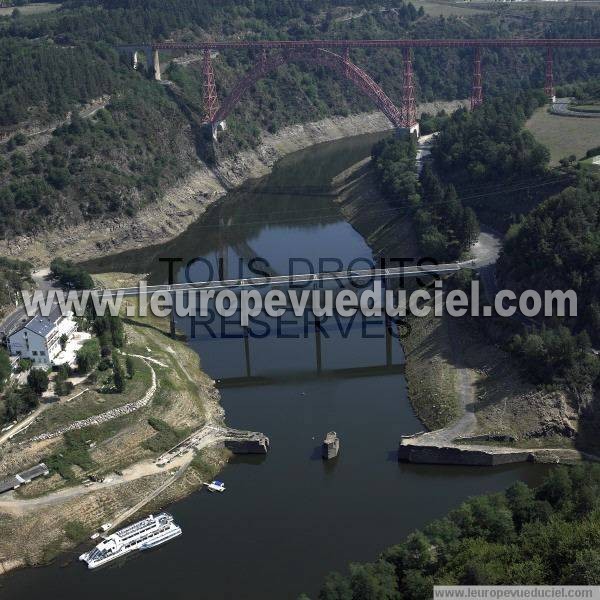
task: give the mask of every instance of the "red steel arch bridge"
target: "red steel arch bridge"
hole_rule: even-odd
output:
[[[201,51],[203,58],[203,78],[204,122],[211,125],[214,132],[219,124],[225,120],[246,91],[259,80],[285,63],[299,61],[325,66],[345,77],[372,100],[396,128],[403,128],[411,131],[418,130],[412,56],[413,48],[473,48],[472,89],[470,103],[473,109],[483,102],[482,67],[481,53],[483,48],[538,48],[545,53],[545,92],[550,98],[554,98],[553,51],[559,48],[600,48],[600,39],[497,38],[493,39],[409,39],[387,40],[313,40],[291,41],[211,41],[195,43],[166,42],[136,45],[119,46],[120,51],[130,52],[137,66],[137,52],[144,52],[147,57],[147,64],[156,79],[160,79],[159,51]],[[397,107],[378,84],[361,68],[352,62],[350,55],[353,48],[401,49],[403,53],[403,81],[401,106]],[[258,57],[254,66],[238,81],[229,95],[220,102],[218,98],[212,61],[214,53],[227,50],[255,50]]]

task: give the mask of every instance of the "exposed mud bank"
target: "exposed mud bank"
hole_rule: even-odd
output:
[[[376,258],[397,259],[408,259],[417,257],[418,246],[411,220],[405,211],[395,209],[379,192],[370,158],[366,158],[340,174],[332,181],[339,195],[338,202],[342,213],[348,222],[358,231],[368,244]]]
[[[31,260],[36,266],[47,265],[56,255],[81,261],[116,252],[168,241],[180,234],[200,216],[210,204],[247,180],[261,177],[269,173],[275,163],[284,156],[315,144],[357,135],[388,130],[392,126],[383,114],[377,112],[341,117],[334,117],[315,122],[287,127],[274,134],[264,134],[261,143],[256,149],[244,151],[212,168],[201,162],[178,184],[165,191],[160,200],[146,207],[131,217],[106,218],[78,225],[20,237],[0,243],[0,254]],[[442,109],[450,111],[464,105],[464,101],[426,103],[419,107],[421,112],[434,113]]]
[[[568,408],[568,403],[554,394],[542,391],[521,380],[508,356],[483,338],[471,324],[448,316],[436,319],[432,314],[426,318],[409,317],[411,332],[403,342],[406,364],[405,371],[410,401],[417,416],[430,431],[402,438],[397,455],[401,461],[417,463],[493,466],[511,463],[532,462],[569,463],[585,459],[597,461],[596,457],[573,448],[542,447],[542,441],[552,435],[572,438],[575,416]],[[368,158],[339,174],[333,182],[340,195],[338,202],[347,220],[365,239],[377,257],[406,259],[419,256],[418,247],[410,217],[403,211],[396,211],[378,192],[373,169]],[[529,439],[533,448],[492,444],[497,441],[518,442],[522,445]],[[476,258],[493,260],[479,244],[473,251]]]

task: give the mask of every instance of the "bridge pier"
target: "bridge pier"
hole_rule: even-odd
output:
[[[251,376],[251,368],[250,351],[249,338],[248,327],[243,327],[244,343],[245,361],[246,371],[246,375],[249,379]]]
[[[386,310],[384,319],[385,321],[385,330],[386,352],[386,366],[392,366],[393,362],[392,343],[392,321]],[[388,287],[387,282],[387,277],[381,277],[382,289],[383,297],[385,298]],[[384,262],[382,259],[382,263],[379,268],[384,268]]]
[[[401,129],[407,130],[409,134],[416,133],[418,138],[420,133],[417,119],[415,93],[414,92],[414,77],[412,61],[412,47],[405,47],[403,50],[403,92],[401,112]]]
[[[316,366],[317,374],[321,375],[322,371],[322,356],[321,335],[320,326],[321,328],[321,323],[319,319],[315,317],[315,333],[316,355]]]
[[[144,47],[143,52],[144,50],[145,58],[145,63],[146,73],[150,76],[152,72],[151,69],[152,69],[153,61],[153,55],[152,48],[150,47]]]
[[[546,94],[553,103],[556,99],[555,95],[553,73],[553,56],[552,47],[547,47],[546,51],[545,70],[545,86],[544,90]]]
[[[481,63],[481,49],[478,45],[475,49],[473,64],[473,77],[471,98],[470,105],[472,110],[480,106],[483,102],[482,80]]]
[[[152,54],[151,73],[155,81],[161,81],[161,74],[159,56],[159,52],[155,49]]]
[[[204,115],[204,123],[210,123],[213,128],[213,138],[215,133],[215,116],[218,110],[219,106],[211,55],[210,49],[206,48],[203,54],[203,93]]]

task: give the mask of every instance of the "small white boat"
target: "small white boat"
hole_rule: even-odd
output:
[[[221,493],[225,491],[225,486],[223,482],[215,480],[208,484],[207,485],[208,490],[212,492],[219,492]]]

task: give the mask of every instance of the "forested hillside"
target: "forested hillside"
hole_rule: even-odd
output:
[[[74,223],[107,214],[132,214],[141,206],[156,197],[161,187],[183,174],[195,158],[195,152],[189,141],[189,125],[179,110],[165,95],[163,90],[142,79],[136,79],[106,107],[90,118],[73,117],[70,122],[57,128],[45,146],[28,151],[28,146],[19,146],[25,140],[17,138],[13,150],[0,155],[0,202],[0,236],[33,231],[48,224],[49,219],[54,224]]]
[[[543,290],[572,289],[577,292],[579,313],[577,318],[569,320],[574,331],[586,330],[596,344],[600,343],[600,176],[581,173],[577,184],[548,199],[510,229],[506,237],[503,252],[499,262],[499,275],[503,284],[518,291],[529,289]]]
[[[142,69],[136,73],[114,45],[152,40],[255,39],[477,37],[527,35],[594,36],[600,32],[598,13],[581,9],[568,10],[560,24],[505,18],[501,11],[461,18],[432,18],[409,3],[371,0],[288,0],[274,3],[268,0],[226,0],[216,3],[205,0],[70,0],[54,13],[0,17],[0,141],[0,196],[0,236],[5,238],[50,227],[89,220],[101,215],[129,215],[150,202],[200,160],[209,160],[213,154],[197,125],[202,113],[200,61],[170,65],[168,53],[161,56],[166,75],[176,85],[169,88],[150,81]],[[318,66],[289,64],[260,82],[228,118],[228,130],[218,144],[217,155],[224,156],[259,143],[261,131],[275,131],[286,125],[374,109],[370,102],[337,76]],[[472,53],[467,49],[448,50],[418,49],[414,58],[418,99],[423,100],[464,98],[469,94]],[[484,52],[486,96],[503,91],[542,85],[544,55],[539,51]],[[400,101],[402,82],[401,52],[355,50],[351,59],[368,71],[396,103]],[[219,95],[222,99],[256,59],[249,51],[221,53],[214,61]],[[600,69],[600,58],[591,52],[564,50],[556,57],[556,80],[577,81]],[[77,119],[81,106],[102,97],[110,99],[105,110]],[[64,122],[47,140],[28,131],[51,129],[58,123]],[[66,122],[69,111],[74,115],[72,124]]]
[[[596,585],[600,579],[600,542],[597,534],[600,484],[600,468],[595,465],[568,469],[560,467],[551,470],[543,483],[534,490],[521,482],[515,483],[503,493],[472,498],[445,517],[412,534],[403,542],[384,551],[376,562],[364,564],[351,564],[347,576],[335,573],[328,576],[318,596],[319,600],[346,600],[358,598],[425,600],[432,597],[433,585]]]
[[[391,138],[378,143],[374,148],[372,153],[377,179],[382,192],[392,205],[406,210],[411,215],[416,231],[420,249],[424,256],[432,257],[442,262],[460,258],[476,240],[479,232],[479,225],[474,211],[460,202],[453,184],[443,184],[427,163],[418,177],[416,163],[416,144],[413,137],[407,139]]]
[[[544,105],[546,101],[542,93],[529,91],[513,95],[503,94],[487,101],[474,111],[460,111],[451,116],[443,125],[432,149],[435,171],[445,182],[454,184],[463,202],[474,208],[483,221],[501,231],[505,230],[518,215],[526,213],[542,199],[554,192],[559,191],[568,183],[568,179],[556,172],[552,173],[548,170],[549,152],[523,126],[527,117],[538,107]]]
[[[471,112],[459,111],[444,122],[432,150],[435,171],[445,183],[455,185],[462,204],[473,207],[482,223],[507,233],[498,266],[498,282],[501,289],[511,289],[518,293],[534,288],[543,295],[545,290],[575,290],[578,295],[578,318],[538,318],[539,328],[520,328],[514,320],[511,328],[497,321],[477,321],[480,328],[512,354],[525,377],[536,384],[562,387],[572,392],[579,410],[589,403],[600,372],[600,362],[591,352],[590,336],[596,344],[600,338],[600,308],[598,304],[599,280],[596,272],[599,257],[598,238],[600,179],[567,160],[560,167],[548,168],[549,153],[523,126],[526,119],[545,100],[540,93],[529,91],[517,95],[512,103],[507,96],[499,96]]]
[[[10,309],[13,309],[21,291],[26,288],[32,283],[31,276],[31,265],[24,261],[9,259],[5,257],[0,257],[0,317]]]

